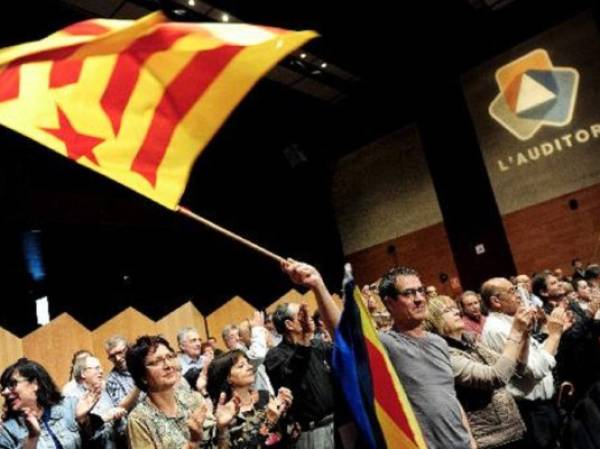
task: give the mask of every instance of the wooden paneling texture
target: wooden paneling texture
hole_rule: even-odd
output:
[[[94,352],[95,356],[99,359],[103,366],[106,374],[112,368],[112,364],[108,359],[104,347],[105,341],[112,336],[116,335],[120,335],[126,338],[129,342],[133,342],[138,337],[144,335],[154,335],[158,333],[156,323],[132,307],[129,307],[93,331],[92,335]]]
[[[207,320],[209,335],[216,338],[219,346],[224,349],[225,345],[222,339],[222,330],[225,325],[232,324],[237,324],[245,319],[250,318],[256,309],[239,296],[236,296],[208,316]]]
[[[194,327],[198,332],[201,339],[206,341],[207,336],[204,317],[191,302],[187,302],[158,321],[156,325],[157,332],[163,335],[170,343],[174,350],[178,351],[177,334],[181,328],[188,327]]]
[[[22,340],[3,328],[0,328],[0,374],[8,366],[15,362],[19,358],[23,356]]]
[[[294,289],[289,291],[266,308],[267,313],[273,313],[276,309],[278,305],[285,303],[289,303],[296,302],[300,303],[304,300],[304,296],[296,290]],[[309,308],[310,310],[310,305]]]
[[[82,349],[94,351],[91,332],[67,313],[63,313],[46,325],[37,329],[22,339],[23,347],[23,354],[29,358],[40,363],[46,368],[60,388],[68,381],[72,355],[76,351]]]
[[[39,328],[21,339],[0,327],[0,372],[19,358],[25,356],[42,364],[49,372],[60,388],[67,382],[72,355],[77,350],[86,349],[95,354],[101,362],[106,374],[112,367],[105,354],[104,343],[112,335],[121,335],[131,342],[141,335],[150,334],[163,334],[176,350],[177,346],[176,333],[183,327],[192,326],[197,328],[202,339],[206,340],[207,332],[205,322],[209,327],[210,333],[216,337],[220,346],[224,349],[224,344],[221,338],[221,329],[227,324],[232,323],[236,324],[252,316],[255,309],[242,298],[236,296],[210,315],[205,321],[203,316],[191,302],[185,303],[156,322],[131,307],[126,309],[91,332],[71,316],[65,313],[55,318],[48,324]],[[273,310],[280,302],[300,302],[307,301],[311,314],[316,308],[316,300],[310,291],[303,295],[293,288],[270,305],[267,310]],[[341,301],[338,295],[334,294],[334,298],[341,308]]]

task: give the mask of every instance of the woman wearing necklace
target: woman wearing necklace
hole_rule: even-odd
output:
[[[227,443],[220,444],[218,448],[240,449],[281,448],[286,444],[282,418],[292,402],[292,395],[289,389],[285,388],[280,389],[276,398],[270,395],[268,391],[262,390],[257,391],[252,388],[255,378],[255,370],[241,350],[233,350],[214,359],[208,370],[208,379],[207,390],[213,401],[218,401],[222,403],[233,398],[238,398],[240,406],[239,411],[230,424]]]
[[[226,404],[222,401],[218,403],[214,415],[211,404],[198,393],[192,391],[181,383],[182,379],[176,353],[171,348],[168,342],[160,336],[142,336],[127,351],[127,366],[138,388],[146,393],[146,397],[137,405],[128,417],[128,431],[131,449],[182,449],[215,448],[220,440],[226,439],[228,425],[237,412],[238,405],[236,399],[232,399]]]
[[[100,391],[88,392],[78,400],[74,398],[64,398],[47,372],[40,364],[22,357],[15,363],[5,369],[0,378],[2,393],[5,403],[5,413],[0,430],[0,449],[79,449],[82,445],[82,438],[91,440],[94,435],[92,431],[93,425],[88,414],[100,397]]]

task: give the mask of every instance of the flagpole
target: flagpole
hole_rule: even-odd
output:
[[[203,224],[216,231],[227,236],[236,241],[272,259],[281,264],[286,261],[286,259],[232,232],[203,217],[196,214],[183,206],[179,205],[176,209],[177,212]]]

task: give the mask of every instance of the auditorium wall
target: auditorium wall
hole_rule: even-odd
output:
[[[88,329],[67,313],[60,314],[47,324],[20,338],[0,326],[0,373],[8,366],[21,357],[26,357],[41,363],[48,371],[59,387],[67,383],[73,353],[81,349],[90,350],[100,361],[106,374],[113,367],[105,354],[104,343],[111,336],[120,335],[133,342],[138,336],[161,334],[168,340],[173,349],[177,351],[177,332],[184,327],[195,327],[204,342],[209,335],[216,337],[218,347],[225,349],[220,330],[227,324],[237,324],[246,319],[251,318],[256,309],[239,296],[235,296],[221,306],[205,319],[192,302],[187,302],[157,321],[152,320],[132,307],[127,308],[93,330]],[[306,303],[311,314],[317,310],[316,297],[309,291],[303,294],[293,288],[270,304],[265,310],[271,312],[282,302],[295,302]],[[334,293],[333,297],[339,307],[343,306],[339,296]]]
[[[435,284],[444,289],[439,277],[442,272],[450,279],[457,280],[456,268],[446,235],[438,202],[421,143],[417,126],[413,124],[388,135],[346,156],[339,161],[334,174],[332,194],[336,217],[346,257],[352,263],[356,279],[361,284],[373,282],[391,267],[401,264],[411,265],[419,269],[425,282]]]
[[[597,246],[600,229],[600,108],[600,39],[597,25],[591,12],[584,12],[561,24],[534,37],[465,74],[462,80],[464,92],[516,265],[519,272],[529,273],[543,269],[561,267],[567,273],[571,273],[570,260],[577,256],[586,261],[597,260]],[[569,206],[569,200],[577,200],[578,205]]]

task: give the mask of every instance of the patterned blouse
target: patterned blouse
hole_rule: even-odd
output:
[[[177,406],[177,412],[175,417],[169,417],[161,411],[153,404],[147,395],[134,409],[128,417],[128,430],[131,449],[184,449],[190,440],[191,435],[186,422],[193,411],[202,404],[203,400],[201,395],[182,388],[175,388],[175,398]],[[216,448],[216,423],[213,415],[208,415],[204,421],[204,434],[200,444],[200,448],[211,449]]]
[[[261,449],[267,447],[275,449],[286,447],[289,442],[287,438],[282,420],[274,425],[268,425],[267,414],[268,401],[271,397],[268,391],[264,390],[258,390],[259,397],[252,410],[243,412],[239,412],[230,425],[229,434],[229,449]]]

